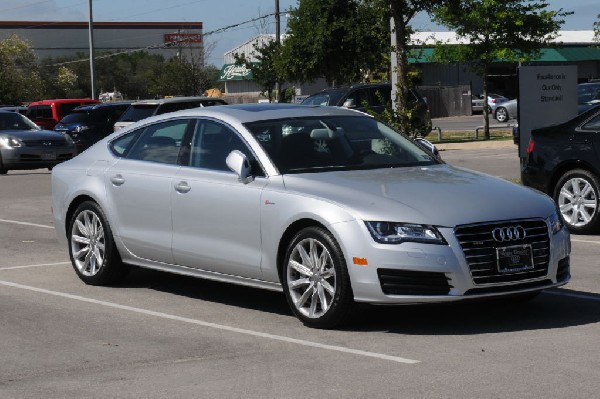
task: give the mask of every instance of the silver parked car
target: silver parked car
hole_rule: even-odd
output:
[[[52,168],[59,163],[72,158],[76,155],[77,151],[71,138],[63,133],[43,130],[26,117],[17,112],[11,111],[0,111],[0,174],[5,174],[10,170],[20,170],[44,168]]]
[[[192,109],[145,119],[111,135],[70,161],[56,167],[52,174],[52,205],[57,236],[67,246],[75,272],[86,284],[105,285],[122,279],[131,265],[285,292],[293,313],[308,326],[328,328],[346,321],[358,302],[376,304],[430,303],[493,297],[528,299],[547,288],[561,286],[569,281],[570,238],[549,196],[499,178],[446,165],[424,149],[368,115],[344,108],[281,104],[246,104]]]

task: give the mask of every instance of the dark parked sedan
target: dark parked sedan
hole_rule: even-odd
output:
[[[68,134],[72,138],[77,148],[78,152],[82,152],[96,142],[112,133],[114,124],[127,109],[132,102],[113,102],[82,106],[75,109],[63,118],[54,128],[55,131],[59,131]]]
[[[528,155],[521,171],[522,183],[536,188],[552,196],[560,208],[560,213],[564,221],[573,233],[590,233],[600,230],[600,107],[597,106],[562,124],[533,130],[527,151]]]
[[[42,130],[26,117],[16,112],[0,111],[0,174],[6,174],[8,170],[21,169],[51,168],[63,161],[73,158],[76,153],[74,143],[70,137],[62,133],[51,131]]]

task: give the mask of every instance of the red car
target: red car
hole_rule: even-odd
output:
[[[84,105],[100,103],[98,102],[100,101],[87,98],[88,99],[60,99],[44,100],[30,103],[26,115],[27,117],[43,129],[52,130],[57,123],[66,115],[71,112],[74,108]]]

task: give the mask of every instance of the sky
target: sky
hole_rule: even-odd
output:
[[[275,22],[274,17],[263,19],[264,23],[258,22],[245,22],[274,12],[276,0],[93,0],[93,20],[100,22],[202,22],[205,35],[205,44],[211,49],[207,62],[221,68],[223,62],[223,54],[260,33],[275,33]],[[87,21],[89,17],[88,10],[89,0],[0,0],[0,20],[9,21]],[[574,14],[566,18],[562,30],[591,30],[600,12],[600,0],[548,0],[549,9],[556,10],[562,8],[566,11],[573,11]],[[429,31],[446,30],[431,22],[426,14],[420,14],[410,23],[416,30]],[[298,0],[279,0],[280,10],[284,11],[297,6]],[[214,30],[244,23],[220,33],[206,35]],[[283,34],[285,31],[287,19],[285,13],[281,19]]]

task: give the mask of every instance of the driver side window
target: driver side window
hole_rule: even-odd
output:
[[[227,126],[210,120],[198,120],[191,142],[191,150],[188,165],[189,166],[217,171],[230,171],[225,161],[230,152],[234,150],[238,150],[245,154],[250,161],[254,160],[252,153],[240,137],[231,129]]]

